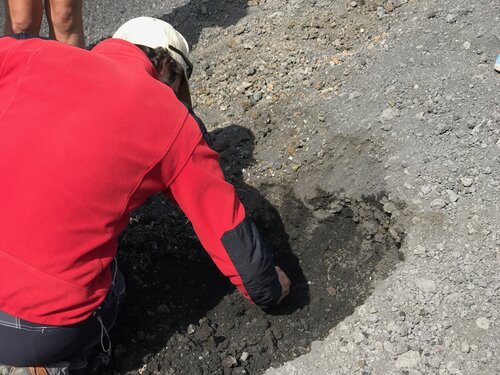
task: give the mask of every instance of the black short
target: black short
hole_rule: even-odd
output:
[[[50,326],[37,324],[29,322],[0,311],[0,364],[22,367],[40,365],[46,366],[56,362],[66,361],[70,363],[72,370],[77,370],[85,367],[87,358],[96,344],[101,344],[104,350],[110,349],[110,345],[108,333],[116,321],[119,304],[125,293],[125,284],[123,276],[117,268],[115,260],[112,264],[113,284],[105,300],[92,316],[82,322],[68,326]]]

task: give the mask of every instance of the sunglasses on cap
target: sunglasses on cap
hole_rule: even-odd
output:
[[[176,48],[171,45],[169,45],[168,48],[173,51],[180,55],[186,64],[186,74],[188,79],[189,79],[193,71],[193,66],[192,64],[182,51]]]

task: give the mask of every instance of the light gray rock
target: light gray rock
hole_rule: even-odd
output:
[[[446,192],[448,196],[448,199],[453,203],[458,201],[459,197],[458,193],[457,195],[453,190],[449,190],[449,188]]]
[[[416,286],[420,289],[426,292],[434,293],[436,290],[436,284],[434,280],[426,279],[420,279],[416,281]]]
[[[490,322],[488,318],[484,317],[479,317],[481,318],[476,319],[476,324],[480,329],[484,330],[488,330],[490,326]]]
[[[398,369],[405,368],[413,368],[417,366],[421,360],[419,352],[414,350],[412,350],[400,355],[397,359],[395,365]]]
[[[385,122],[393,120],[398,114],[398,110],[394,108],[390,107],[383,110],[380,116],[380,120],[383,122]]]
[[[446,17],[446,22],[451,24],[456,22],[456,16],[452,14],[448,14]]]
[[[353,341],[358,344],[364,341],[366,337],[364,336],[362,332],[358,331],[356,331],[353,335]]]
[[[431,203],[431,207],[434,208],[442,208],[446,207],[446,203],[443,199],[437,198],[439,199],[434,199]]]
[[[470,177],[462,177],[461,180],[461,182],[464,187],[468,187],[472,186],[474,182],[474,178]]]

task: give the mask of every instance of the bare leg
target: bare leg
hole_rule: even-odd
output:
[[[85,47],[82,12],[82,0],[46,0],[46,13],[48,21],[50,33],[50,38],[72,45],[84,48]]]
[[[4,30],[5,35],[9,35],[19,33],[27,33],[35,35],[38,35],[40,30],[43,13],[43,5],[41,0],[4,0],[6,15]]]

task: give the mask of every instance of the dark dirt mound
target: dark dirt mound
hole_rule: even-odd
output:
[[[341,193],[337,195],[319,193],[306,206],[294,196],[290,186],[263,185],[258,190],[242,182],[241,171],[251,165],[254,139],[250,131],[238,126],[232,126],[212,133],[215,148],[221,153],[221,162],[228,179],[234,184],[274,255],[275,260],[287,273],[293,282],[291,295],[278,307],[265,313],[241,297],[218,271],[204,252],[187,220],[178,209],[158,195],[131,217],[131,224],[121,238],[119,262],[128,284],[128,298],[114,331],[114,371],[130,374],[258,374],[271,366],[305,353],[312,341],[325,337],[331,328],[352,312],[369,295],[376,280],[384,278],[399,260],[399,235],[392,229],[391,215],[385,212],[378,197],[347,198]],[[278,208],[273,207],[267,199],[281,202]]]

